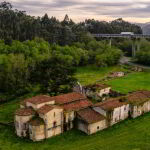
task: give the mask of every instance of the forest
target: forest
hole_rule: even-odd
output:
[[[32,40],[36,37],[39,37],[51,43],[55,43],[61,45],[69,45],[73,43],[74,42],[82,42],[82,38],[83,39],[85,34],[90,33],[115,33],[128,32],[133,32],[138,34],[142,33],[142,29],[138,26],[125,21],[121,18],[118,19],[111,22],[100,21],[92,19],[88,19],[83,22],[77,23],[76,23],[66,15],[63,21],[59,21],[56,17],[49,17],[47,13],[42,17],[36,17],[28,15],[27,15],[25,11],[15,10],[11,4],[12,3],[5,2],[1,2],[0,5],[0,39],[5,39],[5,43],[10,43],[12,39],[13,40],[25,41],[26,40]]]
[[[78,66],[94,65],[98,67],[104,67],[116,65],[123,54],[122,49],[127,51],[129,45],[124,46],[124,40],[118,41],[114,41],[114,46],[110,47],[107,40],[98,41],[92,37],[91,33],[119,33],[123,31],[130,31],[139,34],[143,32],[139,26],[126,22],[120,18],[111,22],[107,22],[90,19],[83,21],[85,22],[76,23],[66,15],[63,21],[60,21],[54,17],[50,17],[46,14],[42,17],[34,17],[26,14],[26,12],[14,9],[10,2],[1,2],[0,5],[0,100],[5,101],[31,92],[48,93],[51,95],[56,95],[69,92],[76,81],[74,75]],[[137,59],[142,62],[142,58],[137,53]],[[145,47],[145,53],[143,53],[143,57],[148,50]]]

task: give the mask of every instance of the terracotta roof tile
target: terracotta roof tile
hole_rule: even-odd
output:
[[[25,102],[29,102],[33,104],[38,104],[45,103],[50,101],[54,101],[53,97],[51,97],[47,95],[38,95],[40,96],[36,96],[25,100]]]
[[[36,114],[35,113],[33,109],[29,108],[22,108],[16,111],[16,115],[21,116],[28,116]]]
[[[82,119],[86,122],[90,124],[93,123],[95,123],[101,121],[105,119],[106,118],[92,109],[91,108],[87,108],[82,110],[81,110],[78,112],[77,113],[81,119]]]
[[[59,105],[68,103],[79,100],[87,98],[85,96],[79,93],[73,93],[75,92],[67,94],[66,94],[53,97],[57,105],[58,103]]]
[[[150,100],[150,91],[138,91],[134,92],[130,94],[127,96],[129,104],[130,103],[135,104],[139,104]]]
[[[73,102],[68,104],[63,105],[64,110],[67,111],[73,111],[71,110],[77,111],[81,109],[86,108],[93,105],[91,101],[90,103],[90,101],[86,99],[87,100],[82,100]]]
[[[52,110],[56,108],[60,109],[64,109],[58,106],[52,105],[46,105],[42,107],[37,110],[38,113],[42,114],[46,114]]]
[[[127,99],[125,101],[121,99],[124,99],[126,97],[118,97],[120,98],[109,99],[106,101],[95,104],[94,107],[99,107],[107,111],[111,111],[116,108],[120,107],[124,105],[127,105],[128,104]]]

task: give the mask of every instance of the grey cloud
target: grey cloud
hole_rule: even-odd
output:
[[[89,14],[97,16],[101,16],[103,15],[111,17],[133,17],[140,18],[140,17],[144,18],[148,17],[149,14],[150,16],[150,2],[114,2],[93,2],[89,0],[88,0],[86,4],[85,1],[81,0],[51,0],[44,2],[44,0],[38,1],[36,2],[32,0],[31,1],[25,0],[21,0],[17,2],[13,2],[13,5],[18,9],[26,10],[26,11],[31,13],[38,14],[41,12],[44,12],[44,10],[51,12],[59,12],[63,14],[64,16],[65,10],[69,8],[69,13],[73,13],[77,15],[77,16],[80,15],[79,12],[82,14]],[[139,8],[138,6],[140,5],[144,5],[147,7],[145,8]]]

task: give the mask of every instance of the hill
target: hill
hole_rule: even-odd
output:
[[[144,23],[136,24],[142,28],[143,34],[150,34],[150,22],[146,22],[148,23]]]

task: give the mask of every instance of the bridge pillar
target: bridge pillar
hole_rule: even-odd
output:
[[[112,46],[112,38],[109,39],[109,45],[111,49]]]
[[[132,46],[132,57],[135,57],[136,55],[136,45],[134,40],[133,39]]]
[[[136,51],[140,51],[140,40],[142,39],[139,38],[137,39],[132,39],[132,57],[135,57],[136,55]]]
[[[140,45],[141,47],[140,39],[138,39],[137,42],[137,51],[140,51]]]

